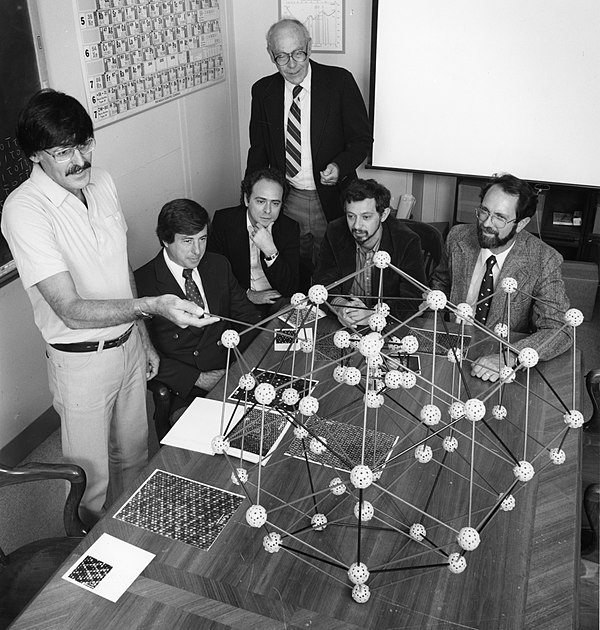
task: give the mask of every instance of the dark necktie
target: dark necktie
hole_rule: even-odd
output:
[[[293,178],[300,171],[301,165],[301,115],[298,98],[302,88],[299,84],[293,87],[293,98],[288,117],[286,131],[286,175]]]
[[[486,261],[486,269],[481,283],[476,310],[475,320],[485,325],[487,319],[492,299],[492,295],[494,286],[493,271],[492,273],[493,267],[496,262],[495,256],[491,254]]]
[[[190,300],[199,306],[204,309],[205,305],[199,290],[196,284],[192,278],[192,269],[187,269],[187,268],[183,270],[183,276],[185,280],[185,289],[186,299]]]

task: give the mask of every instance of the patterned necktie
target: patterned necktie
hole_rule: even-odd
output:
[[[288,116],[286,132],[286,175],[291,178],[299,173],[301,166],[301,115],[298,98],[302,88],[299,84],[293,87],[293,99]]]
[[[496,260],[495,256],[491,254],[486,261],[486,269],[481,283],[475,317],[475,320],[485,325],[492,300],[492,295],[494,284],[493,274],[492,270]]]
[[[199,306],[204,309],[205,305],[199,290],[196,284],[192,278],[192,269],[187,269],[187,268],[183,270],[183,276],[185,280],[185,289],[186,299],[190,300]]]

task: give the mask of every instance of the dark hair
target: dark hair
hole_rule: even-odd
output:
[[[26,156],[30,157],[38,151],[58,146],[71,146],[85,144],[93,135],[93,123],[85,108],[74,98],[66,94],[50,89],[44,89],[34,95],[20,113],[17,124],[16,137],[19,144]]]
[[[161,244],[165,243],[169,244],[174,241],[175,234],[194,235],[201,231],[210,224],[208,213],[201,205],[194,201],[189,199],[175,199],[165,204],[160,211],[157,224],[156,233]]]
[[[263,168],[250,174],[245,177],[241,184],[241,190],[240,203],[243,207],[245,204],[245,196],[250,197],[254,186],[258,181],[265,180],[271,181],[280,185],[282,189],[282,202],[285,202],[285,200],[289,191],[289,185],[286,179],[281,173],[280,171],[274,168]]]
[[[494,177],[483,186],[480,193],[480,201],[482,201],[490,188],[496,185],[500,187],[506,194],[518,197],[516,212],[516,216],[517,222],[527,217],[531,217],[535,214],[537,206],[537,195],[535,191],[527,182],[516,177],[510,174],[503,174]]]
[[[389,190],[384,186],[380,184],[373,179],[362,179],[358,178],[351,181],[342,193],[342,202],[345,210],[346,205],[351,202],[361,201],[365,199],[374,199],[376,203],[376,209],[378,213],[382,213],[390,206],[391,195]]]

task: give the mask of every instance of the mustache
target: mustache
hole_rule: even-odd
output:
[[[68,175],[81,173],[82,172],[87,169],[91,168],[91,163],[87,161],[85,161],[83,165],[72,165],[68,170],[66,174]]]

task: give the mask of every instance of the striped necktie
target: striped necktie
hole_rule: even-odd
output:
[[[185,280],[185,289],[186,299],[190,300],[199,306],[204,309],[205,305],[199,290],[197,286],[192,277],[192,269],[187,269],[187,268],[183,270],[183,276]]]
[[[301,168],[301,113],[298,100],[302,88],[299,84],[293,87],[293,99],[288,116],[286,132],[286,175],[291,178],[298,174]]]
[[[493,267],[496,262],[495,256],[491,254],[486,261],[486,269],[481,283],[476,310],[475,320],[485,325],[492,300],[492,295],[494,283],[493,274]]]

